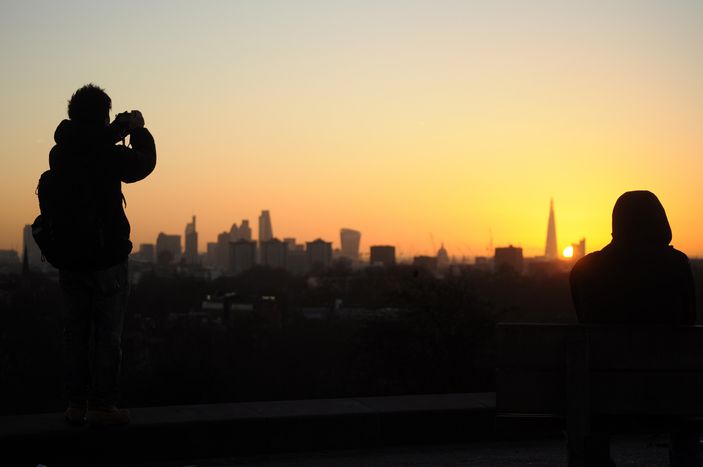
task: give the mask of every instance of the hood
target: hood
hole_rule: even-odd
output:
[[[69,147],[100,145],[105,141],[105,127],[101,126],[87,125],[69,120],[63,120],[57,127],[54,134],[54,139],[56,144]]]
[[[105,146],[112,144],[117,141],[111,135],[111,127],[88,125],[69,120],[62,120],[54,132],[54,139],[56,144],[49,154],[49,168],[60,171],[64,169],[75,170],[79,167],[85,168],[95,165]]]
[[[612,233],[613,243],[624,246],[631,245],[666,246],[671,242],[672,236],[671,229],[664,208],[656,196],[651,192],[643,190],[626,192],[619,197],[615,204],[612,215]]]

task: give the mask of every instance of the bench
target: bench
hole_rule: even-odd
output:
[[[546,420],[552,421],[566,431],[570,453],[583,460],[585,438],[592,430],[665,432],[676,429],[683,423],[690,423],[692,429],[700,430],[703,413],[703,326],[662,326],[644,325],[622,326],[500,323],[497,330],[498,342],[496,404],[496,422],[499,430]]]

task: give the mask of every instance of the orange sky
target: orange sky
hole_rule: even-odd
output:
[[[261,209],[270,209],[276,236],[308,241],[318,237],[338,243],[340,227],[362,230],[362,249],[372,244],[395,244],[404,256],[433,253],[443,241],[452,256],[486,255],[491,233],[494,246],[521,245],[529,256],[543,253],[550,196],[554,196],[559,250],[585,236],[589,252],[609,242],[611,206],[623,191],[646,188],[656,193],[666,207],[674,234],[673,244],[691,256],[703,255],[701,159],[703,147],[703,5],[693,1],[651,2],[621,1],[604,2],[498,1],[483,5],[454,1],[381,1],[330,2],[302,1],[216,2],[195,6],[187,2],[169,2],[169,15],[161,14],[165,3],[139,4],[139,17],[128,2],[122,9],[76,2],[11,2],[0,7],[0,59],[3,64],[0,125],[0,195],[3,199],[0,248],[21,248],[21,228],[39,213],[33,187],[46,165],[54,128],[65,115],[66,101],[74,90],[91,80],[107,89],[115,111],[141,109],[157,142],[159,162],[151,178],[124,188],[135,244],[154,241],[159,231],[182,234],[192,214],[197,215],[201,249],[234,222],[248,217],[254,228]]]

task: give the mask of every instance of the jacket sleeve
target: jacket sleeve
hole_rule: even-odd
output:
[[[156,151],[154,139],[150,133],[146,128],[141,128],[133,131],[130,137],[131,148],[119,145],[115,146],[118,152],[117,159],[121,181],[128,183],[136,182],[145,178],[154,170],[156,163]]]

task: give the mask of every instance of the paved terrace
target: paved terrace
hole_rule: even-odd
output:
[[[297,465],[326,466],[371,465],[386,466],[397,465],[418,466],[449,465],[466,466],[560,465],[564,460],[564,449],[559,431],[528,428],[508,442],[503,432],[498,441],[494,428],[495,393],[490,393],[454,394],[236,403],[143,408],[131,409],[132,422],[129,426],[111,428],[71,427],[65,424],[60,413],[0,417],[0,465],[54,466],[63,465],[223,466],[230,465]],[[660,440],[657,444],[650,439],[625,442],[619,456],[634,462],[646,459],[648,463],[626,463],[622,465],[666,465],[666,449]]]

